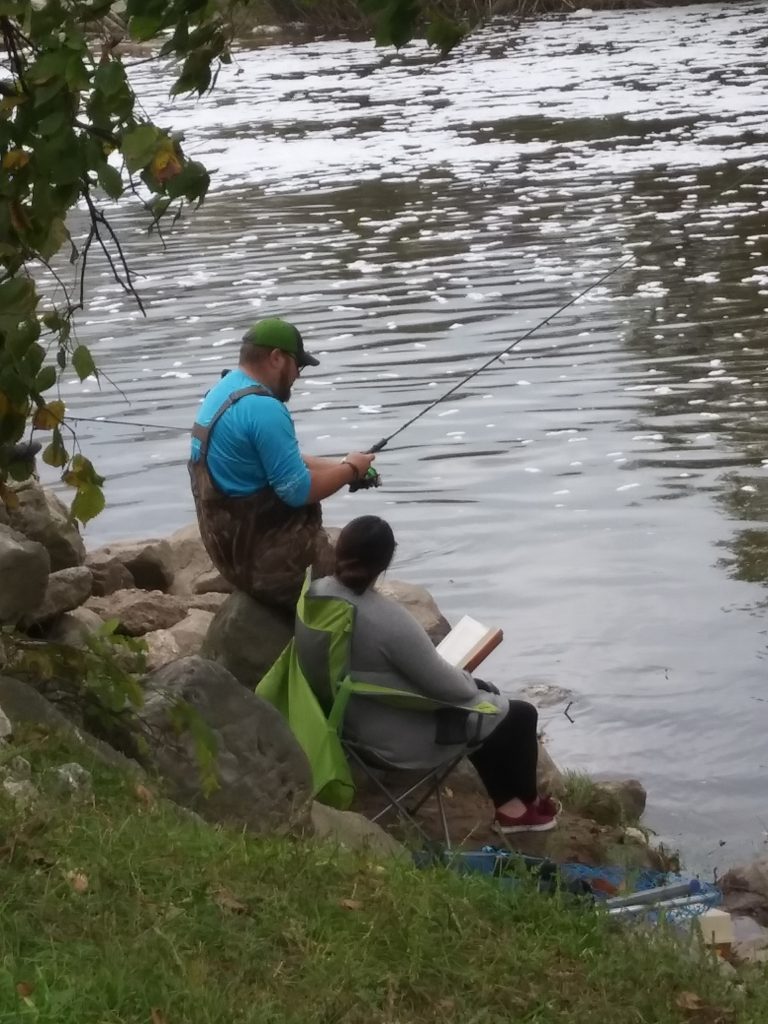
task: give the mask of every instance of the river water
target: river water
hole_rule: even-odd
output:
[[[253,319],[280,314],[298,323],[323,364],[298,383],[291,403],[303,448],[318,455],[366,448],[625,259],[623,267],[401,435],[378,458],[382,489],[328,500],[325,520],[333,525],[370,511],[389,518],[400,542],[394,575],[429,586],[449,619],[468,613],[504,628],[505,642],[483,668],[510,690],[560,686],[572,699],[541,709],[554,757],[571,768],[639,776],[649,789],[648,822],[698,867],[719,867],[761,849],[768,824],[766,642],[768,461],[766,320],[768,265],[765,21],[761,4],[736,2],[675,9],[572,15],[523,26],[494,23],[442,64],[417,44],[395,57],[367,44],[329,41],[240,52],[211,97],[168,106],[169,70],[141,64],[133,73],[147,109],[186,134],[187,149],[216,171],[210,199],[160,243],[146,237],[139,206],[114,212],[149,315],[144,319],[102,266],[91,269],[91,299],[78,330],[113,383],[64,381],[70,413],[118,422],[79,425],[80,441],[108,479],[108,509],[86,531],[90,547],[117,538],[166,535],[194,517],[185,468],[188,427],[202,394],[235,359],[240,334]]]

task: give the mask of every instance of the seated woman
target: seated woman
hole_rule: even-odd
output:
[[[471,674],[451,665],[439,656],[427,634],[406,609],[373,589],[376,580],[392,561],[396,545],[390,525],[375,515],[354,519],[341,532],[335,550],[335,575],[312,581],[309,594],[343,599],[355,605],[356,613],[350,656],[350,674],[353,679],[407,690],[443,702],[447,707],[434,711],[411,710],[355,695],[350,698],[343,722],[344,738],[365,748],[374,756],[399,767],[426,769],[436,766],[469,746],[468,755],[494,804],[496,828],[505,833],[551,830],[556,824],[556,805],[550,798],[538,796],[536,781],[538,750],[536,709],[528,702],[506,699],[493,685],[473,678]],[[484,714],[466,709],[483,702],[495,705],[497,714]],[[311,673],[313,650],[299,650],[300,661]]]

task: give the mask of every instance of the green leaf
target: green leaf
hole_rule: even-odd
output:
[[[81,454],[76,454],[72,460],[72,467],[69,473],[65,474],[65,482],[75,487],[80,487],[86,484],[94,484],[101,486],[104,482],[104,478],[97,474],[91,462]]]
[[[43,450],[42,459],[47,465],[57,468],[65,466],[68,460],[67,452],[59,437],[58,441],[55,439]]]
[[[39,250],[42,256],[47,259],[54,255],[70,237],[69,232],[63,220],[55,217],[50,223],[48,230],[44,238],[40,243]]]
[[[203,201],[210,184],[210,176],[203,165],[195,161],[189,161],[185,166],[180,174],[169,180],[166,187],[168,196],[175,198],[185,197],[190,201],[198,200]]]
[[[66,318],[61,315],[58,311],[54,309],[43,314],[41,319],[45,327],[52,331],[58,331],[67,323]]]
[[[91,85],[91,81],[90,76],[82,59],[79,54],[71,54],[68,59],[65,74],[67,83],[72,91],[81,91],[89,89]]]
[[[38,299],[34,284],[28,277],[16,277],[0,285],[0,317],[15,317],[20,319],[35,309]]]
[[[104,508],[106,504],[105,498],[101,487],[95,484],[86,484],[79,487],[71,508],[72,516],[84,524],[99,514]]]
[[[5,347],[8,353],[16,360],[22,360],[29,352],[31,348],[40,336],[40,323],[36,317],[31,316],[7,329],[5,333]]]
[[[63,77],[57,77],[36,88],[34,96],[34,105],[36,108],[42,106],[64,89],[66,83]]]
[[[80,345],[75,348],[71,358],[72,364],[80,379],[82,381],[88,377],[97,374],[97,370],[89,349],[85,345]]]
[[[25,78],[34,85],[47,83],[54,77],[64,75],[71,55],[66,49],[47,50],[29,69]]]
[[[191,52],[185,60],[180,76],[171,89],[171,95],[177,95],[188,92],[198,92],[201,96],[210,86],[212,74],[210,66],[211,55],[207,50]]]
[[[122,177],[118,169],[106,163],[99,168],[97,173],[99,184],[107,195],[113,199],[117,199],[122,195],[124,188]]]
[[[131,38],[137,41],[145,41],[154,38],[162,26],[164,19],[162,15],[149,15],[135,16],[130,18],[128,27]]]
[[[24,353],[23,364],[27,374],[33,381],[42,368],[46,353],[42,345],[34,344],[28,344]]]
[[[121,62],[116,60],[112,60],[100,65],[97,70],[94,77],[94,86],[100,90],[107,97],[112,97],[121,91],[126,84],[126,76],[125,71]]]
[[[161,138],[161,133],[155,126],[145,123],[126,133],[122,137],[121,147],[129,172],[137,171],[146,167],[152,160]]]
[[[71,118],[67,111],[63,110],[56,110],[42,119],[38,125],[38,130],[41,135],[49,136],[54,135],[58,132],[66,125],[70,123]]]
[[[430,22],[427,33],[427,41],[429,45],[437,47],[443,56],[449,53],[464,37],[466,33],[465,29],[455,21],[440,15],[435,15]]]
[[[40,394],[50,389],[56,382],[57,376],[56,367],[49,365],[42,368],[35,379],[35,390]]]
[[[29,462],[25,461],[16,461],[8,463],[7,470],[8,475],[13,481],[21,482],[29,478],[31,466]]]

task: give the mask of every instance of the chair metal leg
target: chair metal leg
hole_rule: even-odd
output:
[[[404,796],[397,797],[391,794],[355,751],[349,747],[347,752],[353,756],[365,773],[381,791],[390,803],[372,819],[373,823],[394,807],[402,819],[415,828],[426,843],[431,843],[430,838],[421,825],[411,816],[406,808],[401,805],[400,801]],[[411,787],[410,792],[416,787]]]
[[[441,789],[439,784],[435,790],[436,797],[439,809],[440,816],[442,824],[446,850],[450,852],[452,848],[451,842]]]
[[[433,794],[436,798],[444,837],[446,850],[450,851],[452,847],[441,787],[447,778],[457,765],[463,755],[457,757],[447,765],[438,766],[425,774],[404,792],[396,796],[387,789],[374,772],[353,747],[344,744],[347,754],[353,758],[388,800],[388,804],[371,819],[374,823],[394,809],[402,819],[414,827],[426,842],[432,842],[422,826],[415,819],[415,815]],[[412,808],[407,808],[401,803],[420,787],[426,787],[426,791]]]
[[[418,811],[434,792],[435,787],[439,788],[453,771],[464,756],[462,755],[453,760],[447,767],[438,766],[431,774],[434,780],[433,788],[432,786],[421,799],[412,809],[411,813],[417,813]],[[418,784],[409,791],[410,792],[422,783],[417,783]],[[426,781],[429,776],[425,776],[422,781]]]

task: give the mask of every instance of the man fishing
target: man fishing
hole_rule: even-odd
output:
[[[193,428],[189,469],[199,526],[205,548],[220,574],[236,588],[265,603],[294,610],[307,566],[312,565],[319,576],[333,571],[332,549],[322,525],[320,501],[365,476],[375,456],[355,451],[338,460],[301,455],[291,415],[286,407],[292,387],[305,367],[319,365],[319,360],[306,352],[298,328],[276,317],[255,323],[243,336],[237,369],[227,373],[205,396]]]

